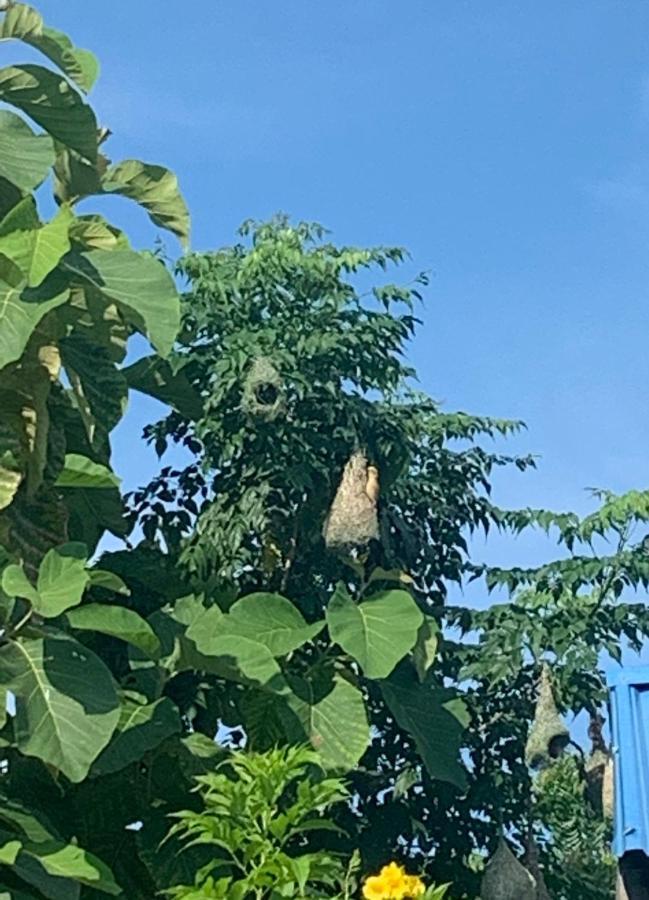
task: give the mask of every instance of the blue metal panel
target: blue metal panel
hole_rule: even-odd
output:
[[[611,711],[611,726],[614,766],[615,822],[613,848],[619,858],[629,851],[640,850],[649,856],[649,666],[623,668],[609,676]]]

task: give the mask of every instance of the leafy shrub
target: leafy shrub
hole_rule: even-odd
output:
[[[196,872],[193,885],[176,887],[167,892],[168,896],[182,900],[226,897],[230,900],[263,900],[331,896],[334,889],[346,890],[345,882],[349,883],[340,858],[335,853],[312,847],[312,835],[336,828],[327,814],[334,805],[348,798],[343,780],[325,777],[317,753],[304,747],[293,747],[259,753],[236,751],[213,772],[197,779],[203,809],[179,811],[170,835],[179,834],[190,845],[208,845],[213,851],[209,863]]]

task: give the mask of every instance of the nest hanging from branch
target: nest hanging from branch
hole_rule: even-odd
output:
[[[525,762],[531,768],[536,769],[541,768],[560,756],[568,744],[570,739],[568,730],[560,716],[556,706],[553,694],[550,670],[548,665],[544,663],[541,673],[534,718],[529,734],[525,749]]]
[[[243,394],[242,407],[250,415],[268,421],[273,421],[285,413],[285,387],[282,377],[268,357],[256,357],[245,380]]]
[[[377,508],[379,493],[379,476],[376,467],[368,465],[368,461],[364,453],[357,451],[351,456],[344,469],[341,480],[324,525],[323,534],[327,548],[335,552],[347,555],[353,552],[365,549],[372,541],[379,541],[379,526]]]
[[[537,900],[537,886],[534,878],[511,851],[504,838],[501,837],[495,852],[487,864],[481,885],[480,900]]]

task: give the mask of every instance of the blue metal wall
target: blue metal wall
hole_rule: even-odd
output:
[[[615,807],[614,852],[619,857],[632,850],[641,850],[649,856],[649,666],[620,669],[609,677],[611,712],[611,732],[614,763]]]

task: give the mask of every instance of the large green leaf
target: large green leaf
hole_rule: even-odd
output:
[[[38,593],[27,577],[21,565],[12,564],[3,569],[1,584],[3,592],[9,597],[19,597],[28,600],[32,605],[36,605],[39,601]]]
[[[178,709],[170,699],[165,697],[153,703],[144,705],[131,701],[124,702],[116,733],[108,746],[94,763],[91,775],[105,775],[118,771],[134,762],[141,760],[145,753],[156,748],[169,737],[180,732],[181,725]]]
[[[102,181],[103,192],[122,195],[135,201],[147,210],[153,222],[177,235],[185,247],[189,241],[190,218],[187,206],[180,192],[176,175],[164,167],[148,164],[135,160],[126,160],[108,169]]]
[[[32,191],[44,181],[55,160],[54,142],[48,134],[35,134],[26,122],[19,116],[7,110],[0,110],[0,176],[6,179],[22,191]]]
[[[97,251],[71,254],[65,262],[66,267],[81,285],[89,285],[97,290],[110,302],[116,303],[126,317],[138,330],[147,335],[156,349],[162,356],[166,356],[171,350],[180,325],[180,310],[178,294],[172,278],[164,265],[152,257],[129,250]]]
[[[56,481],[56,486],[63,488],[78,488],[95,489],[119,487],[120,483],[119,477],[107,467],[79,454],[66,454],[64,467]]]
[[[98,141],[96,119],[92,110],[65,78],[43,67],[34,65],[8,66],[0,70],[0,99],[22,110],[56,140],[75,151],[91,162],[96,161]]]
[[[278,657],[288,654],[315,637],[324,627],[324,622],[308,624],[291,601],[277,594],[263,593],[253,593],[240,599],[232,606],[228,615],[224,616],[220,623],[220,634],[229,634],[244,637],[265,645],[273,656]]]
[[[411,595],[402,589],[383,592],[357,605],[341,584],[336,590],[328,606],[326,614],[331,638],[359,663],[365,675],[370,678],[386,678],[416,643],[418,630],[423,621],[423,616]]]
[[[324,695],[314,690],[314,686],[305,681],[293,684],[295,692],[287,697],[287,708],[299,723],[304,733],[312,745],[319,753],[325,766],[333,770],[348,771],[355,767],[370,743],[370,734],[365,705],[361,693],[345,679],[336,677]],[[285,715],[285,723],[289,733],[296,737],[295,722]]]
[[[182,366],[174,368],[170,362],[155,355],[151,355],[141,359],[122,370],[130,388],[134,389],[153,397],[170,406],[183,416],[191,420],[199,419],[202,414],[203,406],[199,393],[195,390]]]
[[[65,74],[85,91],[90,91],[99,73],[99,65],[94,55],[89,51],[74,47],[67,35],[54,29],[45,26],[41,16],[34,8],[17,2],[7,12],[0,26],[0,40],[19,39],[39,50],[58,66]]]
[[[61,490],[68,516],[67,528],[70,539],[83,542],[88,547],[89,553],[93,553],[103,533],[107,530],[117,537],[125,538],[131,530],[125,516],[126,512],[120,492],[117,488],[81,488],[75,487]]]
[[[84,544],[71,544],[49,550],[40,565],[36,587],[37,597],[31,600],[36,611],[45,618],[54,618],[80,603],[90,579],[86,566],[86,549]]]
[[[410,734],[431,778],[449,782],[462,789],[466,784],[466,773],[459,758],[462,736],[467,723],[465,706],[456,698],[450,699],[447,691],[430,685],[419,683],[411,672],[404,668],[393,674],[391,678],[381,683],[381,689],[385,700],[398,725]]]
[[[90,853],[73,844],[62,845],[63,844],[36,844],[29,845],[25,848],[28,853],[36,858],[46,873],[53,877],[69,879],[105,893],[113,895],[121,894],[121,890],[115,881],[111,871],[106,865]]]
[[[412,657],[419,679],[423,682],[437,657],[439,638],[439,627],[435,619],[429,616],[425,616],[424,621],[419,629],[417,640],[412,652]]]
[[[125,379],[110,357],[108,348],[100,345],[93,340],[91,335],[76,331],[59,341],[62,362],[70,381],[76,405],[85,427],[91,446],[100,446],[108,434],[120,421],[126,409],[128,398],[128,386]]]
[[[44,316],[49,312],[67,301],[69,294],[67,286],[58,279],[47,279],[42,286],[36,289],[27,290],[22,272],[8,257],[0,256],[0,369],[20,358],[32,334]]]
[[[228,633],[223,624],[228,618],[216,607],[211,607],[198,616],[186,631],[186,638],[194,643],[202,658],[197,666],[228,679],[269,687],[274,690],[281,691],[285,689],[285,683],[279,667],[268,647],[263,643],[237,633]]]
[[[160,649],[160,643],[158,638],[148,622],[133,610],[124,607],[105,604],[88,604],[68,611],[66,615],[69,624],[73,629],[94,631],[109,635],[120,639],[136,647],[149,656],[156,656]]]
[[[12,260],[22,272],[28,287],[37,287],[57,265],[70,248],[69,229],[74,216],[68,207],[62,207],[56,216],[49,222],[37,228],[15,231],[0,238],[0,254]]]
[[[2,833],[0,836],[0,864],[10,866],[14,864],[19,853],[22,847],[22,843],[6,833]]]
[[[14,727],[17,746],[25,755],[37,757],[59,770],[72,782],[80,782],[85,778],[93,761],[108,743],[119,720],[119,702],[111,674],[102,661],[84,646],[67,636],[54,633],[45,637],[8,642],[0,650],[0,682],[16,695],[16,713]]]

